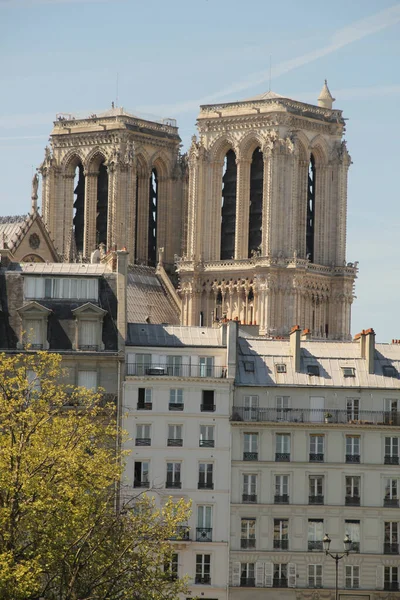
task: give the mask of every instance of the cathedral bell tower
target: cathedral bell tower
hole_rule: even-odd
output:
[[[287,335],[294,324],[309,329],[315,337],[343,340],[350,339],[350,316],[356,267],[346,263],[347,174],[351,160],[343,138],[345,123],[341,111],[332,109],[333,99],[325,82],[316,106],[279,96],[271,92],[240,102],[201,106],[198,121],[199,140],[193,137],[188,157],[189,173],[188,218],[186,254],[178,262],[182,303],[182,323],[186,325],[211,325],[213,321],[225,318],[259,326],[260,333],[271,336]]]

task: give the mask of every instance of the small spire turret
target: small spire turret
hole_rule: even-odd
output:
[[[326,78],[322,89],[318,98],[318,106],[321,107],[325,108],[332,109],[333,102],[335,101],[335,98],[333,98],[327,84]]]

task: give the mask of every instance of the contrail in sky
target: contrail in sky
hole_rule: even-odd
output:
[[[7,6],[11,7],[24,5],[25,6],[30,6],[42,4],[51,4],[55,5],[62,4],[70,4],[99,3],[103,3],[115,1],[116,0],[0,0],[0,8],[3,6]],[[119,0],[120,2],[127,0]]]

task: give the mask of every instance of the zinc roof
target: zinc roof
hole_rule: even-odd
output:
[[[12,247],[18,233],[25,223],[28,215],[20,215],[16,216],[4,216],[0,217],[0,248]]]
[[[18,263],[12,265],[10,269],[19,271],[25,274],[42,275],[71,275],[98,276],[112,272],[110,265],[106,264],[76,263]]]
[[[128,328],[127,345],[136,346],[154,346],[171,347],[194,346],[222,347],[221,329],[197,327],[172,326],[157,324],[147,324],[129,323]]]
[[[127,323],[157,323],[180,324],[180,316],[174,302],[156,274],[154,268],[141,266],[132,266],[128,272],[127,293]]]

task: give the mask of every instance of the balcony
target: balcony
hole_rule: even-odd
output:
[[[149,438],[136,438],[135,441],[135,446],[150,446],[151,444],[151,439]]]
[[[313,496],[309,496],[309,504],[316,505],[323,505],[324,503],[324,496],[322,495],[311,495]]]
[[[243,460],[246,461],[257,461],[258,459],[258,452],[244,452],[243,455]]]
[[[398,508],[399,506],[399,499],[395,498],[384,498],[384,507],[394,507]]]
[[[360,542],[352,542],[351,546],[350,551],[356,553],[360,553]]]
[[[215,441],[213,440],[208,440],[200,439],[199,442],[199,447],[213,448],[215,444]]]
[[[177,526],[176,529],[176,533],[175,535],[170,537],[170,540],[177,541],[185,540],[188,541],[190,540],[190,528],[187,526]]]
[[[84,351],[97,352],[98,350],[98,345],[85,345],[79,344],[78,347],[78,349]]]
[[[316,541],[310,541],[309,539],[308,544],[308,551],[322,551],[323,549],[323,544],[322,540]]]
[[[324,462],[324,454],[322,453],[310,453],[309,456],[309,461],[312,462]]]
[[[134,482],[134,488],[149,488],[150,486],[150,482],[146,481],[142,481],[136,480]]]
[[[397,582],[391,582],[385,581],[384,584],[384,590],[387,591],[397,591],[400,589],[399,587],[399,583]]]
[[[288,582],[287,578],[273,578],[273,587],[276,588],[287,588],[288,586]]]
[[[203,404],[203,402],[200,406],[200,411],[203,412],[215,412],[216,408],[216,405],[214,404]]]
[[[198,484],[198,489],[204,489],[213,490],[214,488],[213,482],[201,481],[199,481]]]
[[[400,424],[400,414],[396,413],[394,418],[393,414],[385,411],[359,411],[357,419],[353,419],[349,421],[347,409],[340,410],[329,408],[324,409],[294,408],[282,409],[258,407],[249,409],[248,407],[238,406],[233,406],[231,419],[232,421],[275,422],[305,423],[325,424],[328,427],[333,424],[348,424],[364,426],[371,425],[393,426]],[[325,416],[327,412],[333,416],[329,418],[329,423],[326,423]]]
[[[277,504],[289,504],[289,495],[287,494],[284,494],[280,495],[275,495],[274,498],[274,503]]]
[[[399,456],[397,456],[385,455],[384,460],[384,464],[393,465],[399,465]]]
[[[255,494],[243,494],[242,497],[242,502],[245,503],[257,503],[257,495]]]
[[[144,365],[140,363],[128,363],[126,366],[128,376],[141,377],[167,377],[190,378],[210,378],[219,379],[227,377],[227,368],[223,366],[217,366],[213,367],[201,365],[182,365],[168,366],[164,364],[154,363]]]
[[[179,447],[183,446],[183,439],[172,438],[168,438],[167,442],[167,446],[174,447]]]
[[[137,410],[152,410],[152,402],[138,402],[137,405]]]
[[[211,542],[212,540],[212,528],[197,527],[196,530],[196,541],[203,542]]]
[[[183,411],[184,409],[184,403],[171,403],[170,401],[169,406],[169,410],[172,411]]]
[[[345,499],[345,505],[348,506],[360,506],[360,497],[358,496],[346,496]]]
[[[203,584],[210,585],[211,583],[211,576],[209,575],[196,575],[195,578],[195,584]]]
[[[241,577],[240,580],[240,587],[255,587],[255,578],[253,577],[254,578]]]
[[[166,488],[171,489],[181,489],[182,485],[182,483],[181,481],[177,481],[167,480],[165,486]]]
[[[356,454],[346,454],[345,461],[347,463],[355,463],[359,464],[360,462],[360,455]]]
[[[255,549],[256,547],[256,539],[254,538],[243,538],[242,537],[240,547],[241,545],[241,549]]]
[[[284,453],[278,452],[276,453],[275,454],[275,461],[278,462],[290,462],[290,453]]]
[[[384,554],[395,554],[395,555],[399,554],[399,544],[397,543],[389,543],[385,542],[384,545]]]
[[[273,542],[273,548],[275,549],[284,550],[288,550],[289,546],[289,540],[285,539],[274,539]]]

